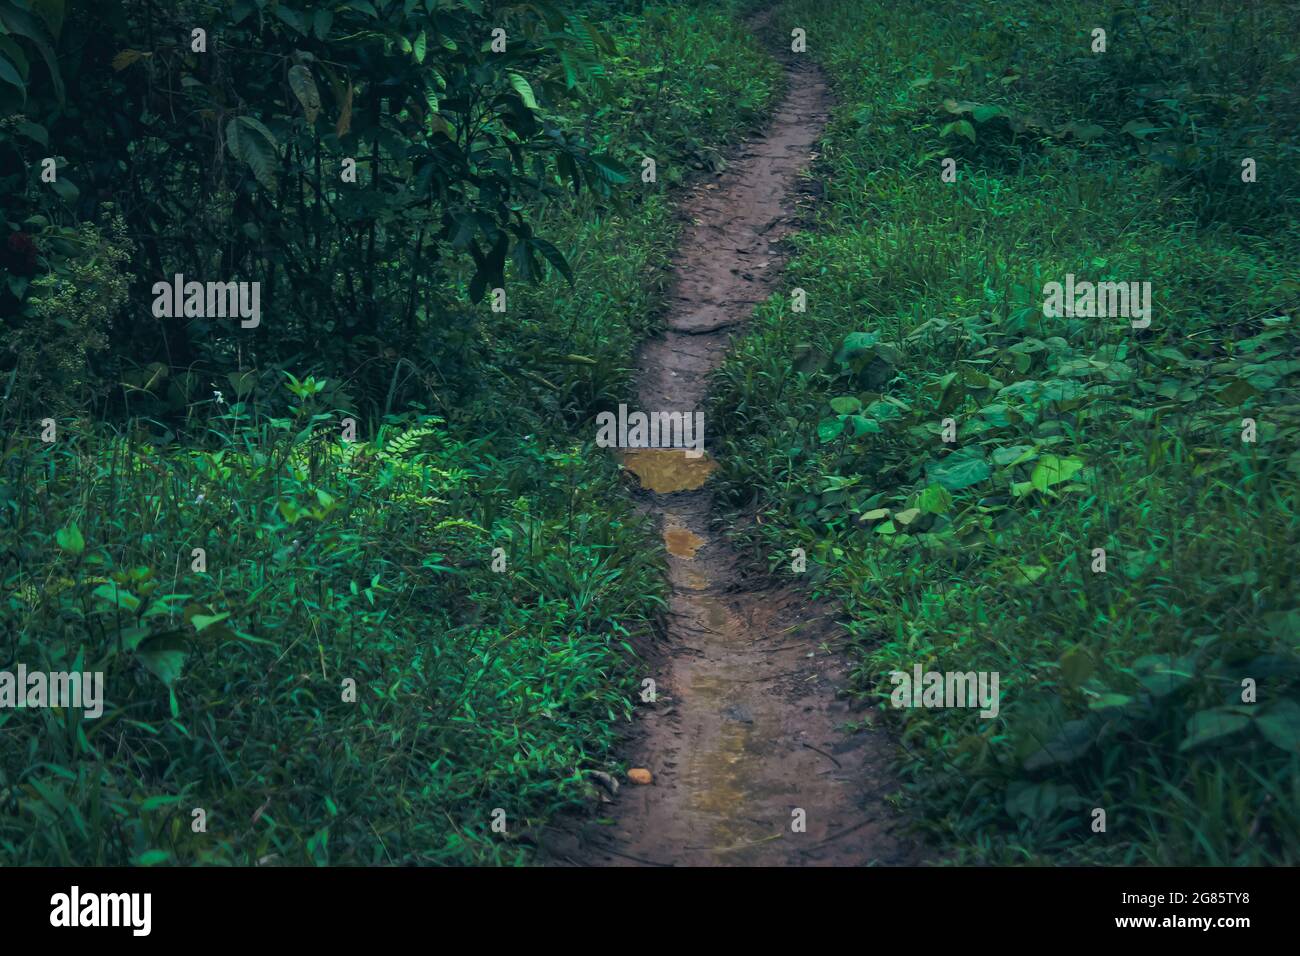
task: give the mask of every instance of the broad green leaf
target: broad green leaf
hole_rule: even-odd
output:
[[[830,400],[830,406],[836,413],[846,415],[855,414],[862,409],[862,404],[860,400],[852,396],[840,396]]]
[[[845,418],[828,418],[823,419],[819,424],[817,431],[820,439],[824,442],[828,442],[838,437],[844,430],[846,426],[846,422]]]
[[[1254,720],[1256,725],[1266,740],[1283,750],[1294,755],[1300,753],[1300,705],[1292,700],[1284,698],[1272,704]]]
[[[79,188],[73,183],[65,177],[61,176],[50,184],[55,193],[66,203],[70,205],[75,204],[80,195]]]
[[[79,555],[83,553],[85,545],[84,539],[76,523],[74,522],[56,532],[56,542],[61,549],[74,555]]]
[[[1004,404],[993,404],[981,408],[978,413],[985,421],[996,427],[1009,427],[1020,420],[1020,416]]]
[[[1076,645],[1065,652],[1060,661],[1061,672],[1066,685],[1071,688],[1078,688],[1095,672],[1095,664],[1092,657],[1086,649],[1079,645]]]
[[[1027,461],[1033,458],[1034,445],[1015,445],[1006,447],[996,448],[991,452],[991,458],[994,464],[1000,467]]]
[[[272,149],[277,149],[279,145],[274,135],[260,120],[250,115],[243,115],[238,118],[238,122],[243,126],[255,132],[261,136]]]
[[[897,512],[892,519],[904,527],[909,526],[922,515],[922,511],[918,508],[914,507]]]
[[[930,484],[917,497],[916,506],[926,513],[935,514],[943,514],[948,512],[952,506],[953,500],[951,493],[940,484]]]
[[[924,387],[925,392],[935,397],[937,404],[937,411],[944,412],[952,410],[955,406],[961,394],[961,389],[953,387],[958,384],[958,374],[951,371],[928,383]]]
[[[1223,738],[1244,728],[1250,723],[1250,718],[1241,714],[1218,708],[1197,712],[1186,723],[1187,736],[1178,748],[1180,752]]]
[[[1023,766],[1030,772],[1070,763],[1085,755],[1097,741],[1098,727],[1093,718],[1068,721],[1063,725],[1057,734],[1040,749],[1026,759]]]
[[[600,179],[611,184],[619,184],[626,183],[630,177],[627,168],[607,154],[593,154],[586,157],[586,161],[595,168]]]
[[[188,655],[185,649],[185,644],[182,639],[173,637],[162,637],[143,642],[135,652],[141,663],[165,685],[170,688],[180,675]]]
[[[535,237],[529,241],[566,280],[570,286],[575,285],[575,277],[568,262],[559,249],[546,240]],[[584,364],[597,364],[592,361]]]
[[[66,13],[66,0],[32,0],[31,8],[45,23],[52,37],[57,40],[60,36]]]
[[[532,110],[538,110],[538,105],[531,86],[526,78],[519,74],[513,72],[509,74],[509,79],[512,86],[519,95],[527,107]]]
[[[190,618],[190,622],[194,627],[197,632],[201,632],[208,628],[229,618],[231,613],[226,612],[214,615],[193,614]]]
[[[0,3],[0,25],[10,34],[26,38],[34,45],[44,60],[55,88],[56,95],[61,104],[65,99],[65,91],[56,53],[49,41],[49,34],[45,27],[30,13],[11,3]]]
[[[1069,785],[1060,785],[1050,781],[1039,783],[1029,783],[1022,781],[1017,781],[1008,788],[1006,802],[1007,812],[1014,816],[1023,816],[1031,820],[1044,820],[1049,818],[1062,808],[1074,805],[1078,799],[1078,794],[1074,787]]]
[[[99,585],[91,594],[115,606],[134,612],[140,606],[140,599],[127,590],[114,583]]]
[[[990,465],[981,458],[954,453],[940,461],[927,463],[926,470],[928,479],[939,484],[949,491],[956,491],[976,484],[987,479],[991,473]]]
[[[853,425],[854,437],[860,437],[865,434],[875,434],[881,432],[881,427],[879,423],[873,419],[858,415],[848,416],[848,421]]]
[[[1068,480],[1084,467],[1084,462],[1080,459],[1073,457],[1062,458],[1047,453],[1041,457],[1035,466],[1030,479],[1033,487],[1041,491],[1045,491],[1052,486]]]
[[[1021,587],[1033,584],[1048,572],[1047,566],[1023,563],[1014,565],[1007,575],[1007,579],[1013,586]]]
[[[834,361],[838,363],[845,363],[862,354],[871,351],[879,341],[879,334],[870,332],[856,332],[846,335],[834,356]]]
[[[1085,394],[1085,387],[1077,382],[1066,380],[1054,380],[1043,383],[1041,398],[1046,401],[1061,402],[1077,398]]]
[[[42,146],[48,146],[48,131],[41,125],[25,120],[20,120],[13,126],[16,132],[38,143]]]
[[[939,136],[946,137],[951,134],[961,136],[966,138],[972,143],[976,143],[976,135],[973,125],[968,121],[963,119],[949,123],[942,127]]]
[[[1189,658],[1178,658],[1165,654],[1159,655],[1145,655],[1134,661],[1133,667],[1135,675],[1144,688],[1156,698],[1165,697],[1188,684],[1193,678],[1193,661]]]
[[[44,126],[25,120],[20,120],[13,125],[14,132],[44,146],[49,146],[49,134]]]
[[[1257,395],[1256,389],[1246,380],[1238,378],[1233,378],[1228,386],[1215,393],[1215,397],[1220,403],[1230,407],[1239,406],[1248,399]]]
[[[247,164],[260,184],[268,190],[275,190],[274,158],[275,139],[261,122],[249,116],[240,116],[228,122],[225,130],[227,146],[233,156]]]
[[[318,39],[323,40],[327,39],[331,30],[334,18],[334,13],[329,10],[319,10],[314,14],[313,23],[313,32]]]
[[[282,1],[274,6],[274,11],[277,17],[297,33],[302,34],[306,33],[307,29],[301,12],[285,5]]]
[[[153,630],[148,624],[142,623],[124,627],[120,632],[119,637],[123,648],[129,651],[134,650],[144,641],[153,635]]]
[[[14,65],[7,59],[3,56],[0,56],[0,81],[3,81],[15,87],[21,93],[23,103],[26,103],[26,86]]]
[[[1154,124],[1150,121],[1143,118],[1131,120],[1122,127],[1121,132],[1131,135],[1138,139],[1143,139],[1147,136],[1164,130],[1165,128]]]

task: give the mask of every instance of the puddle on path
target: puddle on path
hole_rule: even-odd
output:
[[[666,548],[669,554],[687,560],[693,560],[697,552],[705,543],[705,539],[684,528],[665,528],[663,535]]]
[[[711,586],[711,582],[707,576],[696,571],[688,568],[681,573],[681,586],[689,590],[696,591],[702,591],[707,589]]]
[[[643,489],[659,494],[696,490],[702,487],[709,476],[718,465],[707,453],[694,457],[688,457],[686,451],[679,449],[636,449],[621,451],[620,456],[624,467],[636,474]]]

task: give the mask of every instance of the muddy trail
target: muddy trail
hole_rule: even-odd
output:
[[[589,822],[554,859],[588,865],[863,865],[913,862],[913,852],[884,796],[890,791],[888,742],[870,730],[846,735],[845,724],[862,721],[835,692],[846,679],[832,611],[741,562],[711,525],[714,504],[704,483],[716,464],[708,455],[692,459],[677,449],[624,451],[623,465],[638,478],[640,505],[657,519],[668,555],[671,589],[667,641],[650,673],[657,682],[657,702],[639,706],[636,730],[625,755],[631,766],[650,769],[651,785],[624,784],[599,821]],[[676,255],[664,331],[644,344],[638,357],[638,408],[645,411],[703,409],[710,374],[720,363],[736,330],[773,290],[782,264],[780,240],[795,228],[803,171],[826,122],[830,99],[821,72],[804,57],[788,56],[785,60],[787,91],[766,130],[745,143],[720,179],[696,186],[683,203],[684,226]],[[749,25],[763,40],[774,30],[762,17]],[[797,810],[805,812],[806,830],[796,829]]]

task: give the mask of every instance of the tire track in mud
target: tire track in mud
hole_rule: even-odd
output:
[[[889,743],[882,732],[844,733],[844,724],[863,720],[835,692],[847,679],[833,610],[760,573],[750,573],[710,525],[713,498],[704,483],[715,463],[674,449],[623,452],[623,463],[640,480],[639,505],[657,518],[669,557],[668,639],[656,672],[658,702],[641,706],[627,759],[654,774],[652,785],[623,785],[603,824],[587,823],[563,859],[589,865],[860,865],[916,862],[916,851],[884,797],[896,787],[889,775]],[[775,288],[781,265],[780,239],[794,230],[799,178],[826,123],[830,98],[821,72],[803,57],[785,56],[787,91],[766,131],[748,141],[719,181],[697,185],[681,206],[688,223],[680,238],[663,334],[644,342],[638,356],[638,408],[647,412],[702,409],[711,373],[723,359],[734,331]],[[793,832],[794,812],[806,813],[806,832]],[[771,30],[762,16],[750,24],[760,35]]]

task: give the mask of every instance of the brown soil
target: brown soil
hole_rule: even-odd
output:
[[[846,732],[845,725],[863,721],[836,692],[847,681],[832,610],[746,567],[711,528],[712,499],[705,482],[716,462],[674,450],[626,452],[621,461],[640,481],[639,498],[662,528],[672,584],[666,648],[648,672],[657,681],[658,701],[638,706],[639,720],[627,756],[630,766],[650,769],[651,785],[624,783],[603,817],[547,842],[552,860],[592,865],[852,865],[911,863],[919,858],[885,799],[896,787],[888,774],[890,744],[883,731]],[[794,229],[800,177],[826,120],[829,100],[822,74],[804,57],[787,57],[788,90],[765,133],[749,141],[721,179],[696,186],[684,204],[685,226],[676,257],[665,332],[644,344],[639,356],[639,410],[702,409],[710,375],[724,357],[732,333],[773,290],[782,262],[780,239]],[[800,809],[807,821],[803,833],[794,826]],[[753,28],[773,33],[761,19]]]

